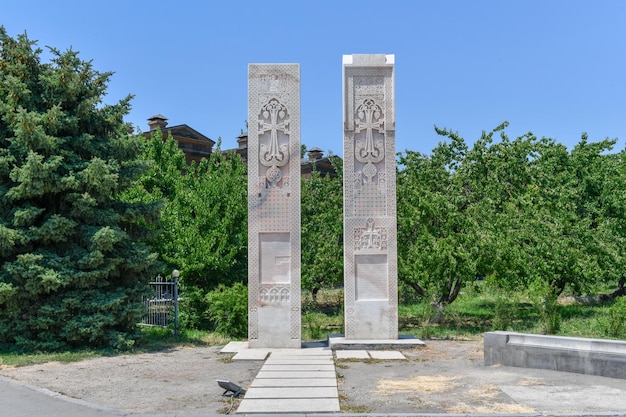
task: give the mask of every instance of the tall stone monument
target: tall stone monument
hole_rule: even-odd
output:
[[[300,232],[300,64],[249,64],[248,71],[248,266],[249,347],[254,348],[301,348]]]
[[[343,55],[344,161],[344,270],[345,340],[390,340],[398,338],[397,244],[396,207],[395,119],[394,109],[394,54]]]

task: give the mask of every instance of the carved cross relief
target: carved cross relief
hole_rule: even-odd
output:
[[[354,241],[355,245],[355,250],[376,249],[385,250],[387,247],[387,228],[374,227],[374,218],[369,218],[366,223],[366,228],[359,228],[355,229],[355,237]]]
[[[371,182],[378,170],[374,164],[383,160],[385,155],[384,150],[384,140],[379,138],[375,138],[375,131],[384,135],[384,124],[381,107],[377,104],[373,98],[365,98],[361,104],[356,108],[355,129],[355,133],[359,133],[365,129],[365,140],[356,140],[355,147],[355,157],[357,161],[366,164],[361,171],[365,177],[365,183]]]
[[[262,106],[258,121],[259,127],[259,136],[263,135],[269,132],[269,141],[260,144],[259,159],[260,164],[268,168],[266,172],[267,188],[275,188],[283,175],[282,171],[280,167],[285,166],[289,160],[288,143],[280,143],[279,138],[279,131],[289,136],[289,117],[286,106],[281,103],[275,98],[271,98],[268,103]]]

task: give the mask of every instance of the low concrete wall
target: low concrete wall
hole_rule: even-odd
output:
[[[551,370],[626,379],[626,342],[620,341],[550,336],[497,331],[484,333],[484,365],[500,365]]]

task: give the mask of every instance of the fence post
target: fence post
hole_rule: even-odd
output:
[[[173,289],[174,313],[174,323],[175,321],[174,330],[174,336],[177,337],[178,335],[178,317],[179,313],[178,300],[178,282],[180,274],[180,270],[174,269],[172,272],[173,284],[174,288]]]

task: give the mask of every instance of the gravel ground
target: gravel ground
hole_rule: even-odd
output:
[[[426,348],[402,351],[408,360],[385,361],[377,360],[335,360],[343,413],[455,413],[459,414],[608,412],[626,410],[626,380],[508,367],[484,367],[482,356],[482,341],[426,341]],[[232,355],[219,353],[220,347],[178,349],[154,353],[100,358],[65,364],[55,362],[18,368],[2,367],[0,373],[4,376],[92,403],[132,413],[161,414],[234,414],[239,401],[224,397],[215,379],[227,379],[247,388],[261,367],[262,361],[231,361]]]
[[[220,347],[208,347],[206,348],[185,348],[154,353],[97,358],[73,363],[62,363],[54,362],[17,368],[4,368],[0,370],[2,375],[75,398],[96,404],[132,413],[163,414],[183,413],[188,414],[227,413],[231,407],[231,399],[221,396],[222,392],[215,379],[228,379],[243,386],[248,386],[262,365],[261,361],[247,362],[230,362],[231,355],[219,354]]]

